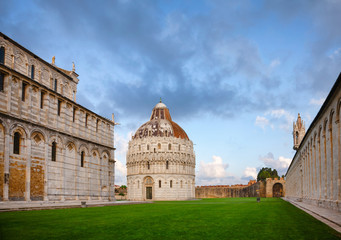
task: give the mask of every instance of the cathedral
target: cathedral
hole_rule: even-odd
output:
[[[50,64],[0,32],[0,201],[56,201],[79,200],[114,200],[114,149],[114,121],[105,118],[87,109],[76,102],[77,85],[79,81],[74,64],[71,71],[57,67],[55,63],[55,57]]]
[[[132,137],[129,143],[126,161],[127,169],[128,200],[180,200],[193,199],[195,196],[195,156],[192,142],[182,128],[172,120],[169,110],[161,100],[156,105],[153,110],[149,121],[143,124]]]

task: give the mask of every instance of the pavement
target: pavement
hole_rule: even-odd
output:
[[[317,219],[331,227],[337,231],[341,233],[341,212],[334,210],[324,208],[314,205],[303,202],[294,201],[294,200],[286,198],[283,198],[284,200],[289,202],[295,206],[301,209]]]
[[[82,201],[66,201],[62,202],[40,201],[24,202],[26,201],[18,201],[0,202],[0,212],[13,211],[23,211],[34,210],[53,209],[68,208],[101,207],[106,206],[123,205],[140,204],[144,204],[153,203],[150,201],[147,202],[143,201],[93,201],[95,200],[89,201]]]

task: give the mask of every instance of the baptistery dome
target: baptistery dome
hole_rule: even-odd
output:
[[[142,138],[151,136],[158,137],[173,137],[185,139],[189,140],[189,139],[186,133],[177,123],[173,122],[168,109],[164,103],[160,101],[154,108],[151,115],[150,120],[141,126],[135,133],[134,138]]]
[[[127,173],[128,199],[133,200],[181,200],[194,198],[195,194],[195,155],[193,149],[193,143],[188,137],[185,131],[176,123],[172,119],[169,110],[165,104],[160,101],[153,109],[150,120],[141,126],[132,137],[129,143],[127,155]]]

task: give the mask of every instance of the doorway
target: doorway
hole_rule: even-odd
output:
[[[146,187],[146,199],[151,200],[152,198],[152,187]]]

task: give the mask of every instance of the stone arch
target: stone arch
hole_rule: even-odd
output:
[[[88,147],[86,144],[81,144],[78,149],[78,151],[80,154],[83,150],[85,152],[86,156],[89,156],[89,152]]]
[[[281,197],[285,196],[283,194],[283,185],[280,183],[275,183],[272,188],[273,196],[274,197]]]
[[[333,121],[334,114],[335,112],[334,108],[332,109],[331,110],[329,116],[329,123],[328,128],[329,130],[332,129]]]
[[[92,148],[92,149],[90,152],[89,166],[90,184],[90,192],[91,198],[95,200],[99,199],[100,195],[101,188],[100,185],[100,156],[98,148]]]
[[[35,129],[31,131],[31,155],[30,178],[30,199],[34,201],[37,200],[41,201],[44,197],[45,188],[44,177],[44,173],[46,170],[46,165],[45,152],[46,146],[45,141],[46,143],[46,138],[43,132],[39,129]]]
[[[34,143],[39,144],[41,141],[46,142],[46,134],[40,129],[35,128],[35,129],[32,130],[30,134],[30,139],[31,137],[32,143]],[[37,135],[40,138],[38,139],[37,140]]]
[[[341,98],[339,98],[339,100],[337,102],[336,114],[336,118],[335,120],[337,123],[340,119],[340,114],[341,102]]]
[[[145,176],[143,180],[143,198],[146,200],[153,200],[155,195],[155,184],[154,179],[150,176]]]

